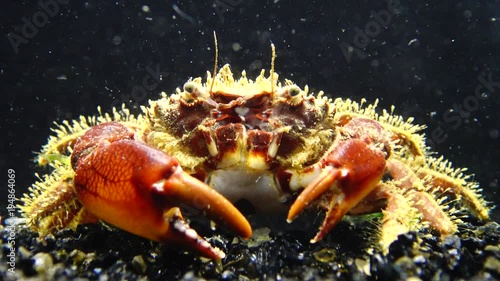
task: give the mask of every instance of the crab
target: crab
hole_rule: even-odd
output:
[[[443,236],[454,233],[461,222],[460,214],[471,213],[482,220],[487,220],[490,207],[481,195],[479,187],[463,169],[452,168],[451,163],[442,157],[437,158],[425,144],[424,126],[413,124],[412,117],[406,120],[390,111],[376,111],[377,101],[372,104],[327,96],[322,92],[311,94],[307,86],[302,88],[289,80],[280,81],[274,70],[275,52],[273,47],[270,75],[263,70],[255,80],[249,80],[243,70],[239,79],[235,79],[228,64],[202,78],[191,79],[172,95],[162,94],[161,99],[149,101],[149,107],[142,106],[142,114],[134,115],[124,106],[104,115],[98,107],[99,115],[56,124],[55,131],[38,156],[39,165],[51,165],[51,173],[41,176],[24,197],[20,208],[30,227],[44,236],[64,228],[76,229],[77,225],[102,221],[151,240],[187,246],[201,256],[220,260],[226,255],[198,234],[182,216],[181,209],[187,207],[197,210],[244,238],[251,237],[252,227],[234,204],[242,200],[250,202],[258,212],[288,212],[286,219],[291,223],[305,208],[327,212],[312,243],[322,240],[345,216],[382,212],[378,242],[386,250],[399,234],[430,227]]]

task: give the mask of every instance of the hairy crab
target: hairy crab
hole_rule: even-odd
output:
[[[143,114],[134,117],[123,105],[122,110],[58,124],[39,156],[39,164],[53,166],[52,173],[40,178],[23,198],[21,210],[29,225],[43,236],[63,228],[74,228],[79,224],[103,221],[140,236],[157,241],[182,244],[209,258],[221,259],[225,254],[211,245],[196,233],[183,218],[179,207],[187,206],[201,211],[212,219],[225,225],[243,237],[251,237],[252,230],[246,219],[232,203],[246,199],[258,210],[269,212],[289,207],[287,221],[291,221],[307,207],[315,207],[327,211],[324,220],[312,242],[320,241],[346,214],[352,215],[383,211],[379,242],[384,250],[401,233],[429,226],[444,236],[455,232],[460,221],[456,214],[461,209],[471,212],[481,219],[487,219],[489,210],[476,183],[441,157],[435,158],[427,147],[419,125],[387,111],[376,112],[376,103],[371,105],[338,98],[333,100],[320,91],[316,96],[288,80],[280,83],[274,69],[274,47],[271,73],[267,78],[264,71],[252,82],[244,72],[235,80],[228,64],[212,74],[208,72],[205,82],[200,78],[190,80],[174,94],[149,102],[149,107],[142,107]],[[462,203],[451,209],[444,201],[451,196]]]

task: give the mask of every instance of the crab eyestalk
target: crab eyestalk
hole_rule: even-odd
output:
[[[179,206],[186,206],[197,209],[216,221],[228,226],[232,230],[244,238],[251,237],[251,227],[242,214],[227,200],[207,185],[185,173],[174,158],[160,151],[132,139],[132,135],[128,129],[119,123],[112,122],[99,125],[90,130],[75,144],[72,163],[76,173],[74,181],[77,195],[87,210],[102,220],[134,234],[156,241],[181,244],[194,250],[200,255],[214,259],[222,259],[226,255],[220,250],[213,247],[193,230],[183,218]]]

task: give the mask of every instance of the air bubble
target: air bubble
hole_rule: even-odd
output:
[[[232,44],[232,47],[233,51],[237,52],[238,51],[241,49],[241,45],[238,43],[236,42]]]
[[[491,129],[489,132],[489,136],[493,139],[498,139],[500,134],[498,129]]]
[[[114,36],[112,40],[112,42],[114,45],[118,45],[121,44],[122,40],[120,36]]]

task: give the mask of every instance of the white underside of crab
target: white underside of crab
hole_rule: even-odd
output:
[[[253,170],[243,165],[227,169],[221,169],[213,171],[206,180],[206,183],[233,203],[243,200],[250,202],[257,212],[269,213],[270,212],[278,212],[283,213],[287,211],[289,207],[285,203],[290,196],[290,194],[282,189],[276,176],[268,170]],[[312,182],[321,175],[322,169],[319,165],[315,165],[307,171],[299,170],[287,170],[291,175],[289,183],[289,187],[293,192],[298,191]]]
[[[277,183],[273,174],[267,171],[250,171],[247,169],[238,168],[234,169],[217,170],[212,173],[207,180],[207,184],[223,195],[230,201],[234,203],[244,199],[252,204],[256,211],[261,212],[286,212],[287,208],[284,203],[289,195],[283,193]]]

